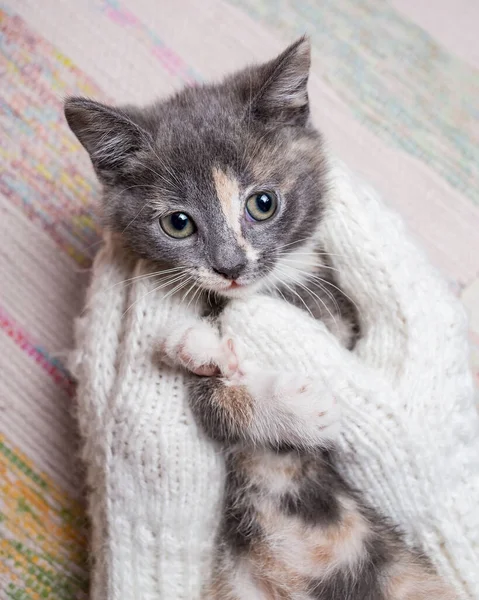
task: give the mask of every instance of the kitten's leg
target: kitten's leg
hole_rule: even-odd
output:
[[[190,400],[193,409],[208,434],[215,439],[228,442],[248,441],[261,446],[283,447],[288,446],[309,448],[324,444],[330,440],[335,439],[339,431],[339,407],[332,393],[321,379],[295,373],[279,373],[244,364],[237,358],[230,339],[222,347],[222,356],[217,363],[225,377],[202,378],[192,382]]]

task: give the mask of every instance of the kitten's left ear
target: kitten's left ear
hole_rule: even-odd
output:
[[[305,125],[309,115],[309,104],[307,88],[311,59],[310,41],[303,36],[274,59],[258,68],[258,80],[255,87],[252,108],[256,117],[264,121],[271,121],[277,124],[281,123],[287,125]]]
[[[66,100],[64,110],[66,119],[71,129],[88,152],[94,167],[101,181],[111,181],[115,178],[132,170],[136,165],[135,159],[140,152],[147,147],[151,140],[149,134],[134,120],[135,116],[132,109],[125,109],[108,106],[86,98],[72,97]]]

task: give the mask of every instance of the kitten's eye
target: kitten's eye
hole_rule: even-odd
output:
[[[276,195],[272,192],[259,192],[249,197],[246,203],[246,209],[249,216],[256,221],[263,221],[272,217],[276,211],[278,202]]]
[[[161,218],[160,221],[161,226],[165,233],[171,237],[179,239],[180,238],[185,238],[191,236],[196,230],[196,226],[193,220],[187,215],[181,212],[175,212]]]

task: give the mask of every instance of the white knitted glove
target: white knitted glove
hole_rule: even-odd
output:
[[[336,167],[333,174],[335,189],[324,224],[323,241],[340,273],[341,286],[358,303],[364,335],[353,354],[344,350],[320,323],[312,321],[306,314],[277,300],[259,297],[232,303],[222,317],[222,328],[234,338],[245,356],[280,370],[298,370],[324,377],[342,403],[344,467],[350,477],[374,504],[399,522],[427,550],[439,568],[464,597],[479,599],[479,424],[469,372],[464,318],[461,307],[415,247],[406,239],[401,222],[380,204],[371,191],[352,180],[345,169]],[[151,279],[137,279],[124,285],[119,282],[146,272],[143,263],[129,264],[110,238],[95,262],[87,312],[77,324],[78,349],[71,363],[79,382],[78,410],[90,487],[90,509],[93,529],[92,552],[94,559],[92,599],[199,598],[201,580],[207,577],[218,518],[223,477],[221,457],[199,431],[189,411],[183,375],[158,366],[156,347],[168,323],[196,318],[193,310],[155,290]]]

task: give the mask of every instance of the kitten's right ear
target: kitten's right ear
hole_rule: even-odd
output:
[[[126,110],[108,106],[86,98],[76,97],[70,97],[65,101],[64,110],[66,119],[70,128],[89,154],[94,167],[100,178],[106,180],[117,174],[125,173],[133,168],[135,156],[151,139],[147,132],[134,122]]]
[[[307,122],[309,114],[309,105],[307,88],[311,59],[311,51],[309,39],[303,36],[291,45],[273,60],[256,68],[256,80],[250,93],[252,109],[256,117],[266,122],[270,121],[276,125],[282,124],[289,125],[303,125]]]

